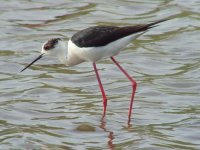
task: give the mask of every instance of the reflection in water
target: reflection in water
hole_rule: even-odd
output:
[[[108,141],[107,144],[109,149],[112,150],[114,149],[113,138],[114,140],[114,133],[112,131],[108,131],[106,128],[106,124],[105,117],[102,117],[101,121],[100,119],[100,126],[98,126],[102,129],[104,129],[102,130],[108,133],[107,139],[108,137]]]
[[[109,149],[113,150],[115,148],[113,144],[114,134],[113,132],[109,132],[108,139],[109,139],[108,144]]]

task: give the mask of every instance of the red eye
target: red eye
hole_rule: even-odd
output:
[[[51,47],[47,42],[44,46],[44,50],[48,50],[52,48]]]
[[[55,38],[48,40],[48,41],[44,46],[44,48],[43,46],[44,50],[49,51],[47,50],[53,49],[58,42],[59,39],[60,41],[60,38]]]

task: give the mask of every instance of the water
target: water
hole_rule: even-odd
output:
[[[164,0],[160,1],[150,0],[120,0],[102,1],[87,0],[83,1],[72,1],[59,0],[54,2],[49,0],[43,1],[36,0],[32,1],[19,0],[13,1],[2,0],[0,8],[0,69],[0,150],[8,149],[19,150],[23,149],[32,150],[51,150],[84,149],[94,150],[107,149],[132,149],[153,150],[184,149],[193,150],[200,149],[200,77],[200,54],[199,50],[200,32],[200,2],[196,0]],[[97,63],[108,98],[108,107],[106,119],[101,121],[102,107],[102,99],[91,63],[87,62],[80,65],[68,68],[61,64],[55,59],[51,57],[47,57],[39,61],[29,69],[22,73],[18,73],[25,65],[38,56],[42,43],[53,37],[59,37],[67,39],[77,31],[93,25],[129,25],[154,21],[170,16],[170,20],[147,32],[134,41],[116,58],[138,82],[138,87],[135,100],[131,125],[127,125],[127,118],[131,89],[130,83],[110,60],[103,60]]]

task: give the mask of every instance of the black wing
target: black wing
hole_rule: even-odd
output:
[[[153,27],[154,27],[154,25],[167,20],[168,19],[164,19],[148,24],[144,24],[133,26],[120,27],[112,26],[96,26],[85,29],[80,31],[73,35],[71,39],[73,43],[80,47],[97,47],[104,46],[114,41],[119,39],[130,35],[136,33],[144,31]]]

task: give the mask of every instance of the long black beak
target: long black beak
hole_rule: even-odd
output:
[[[26,67],[19,72],[22,72],[32,65],[33,64],[40,59],[41,59],[44,54],[44,53],[40,55],[28,65]]]

